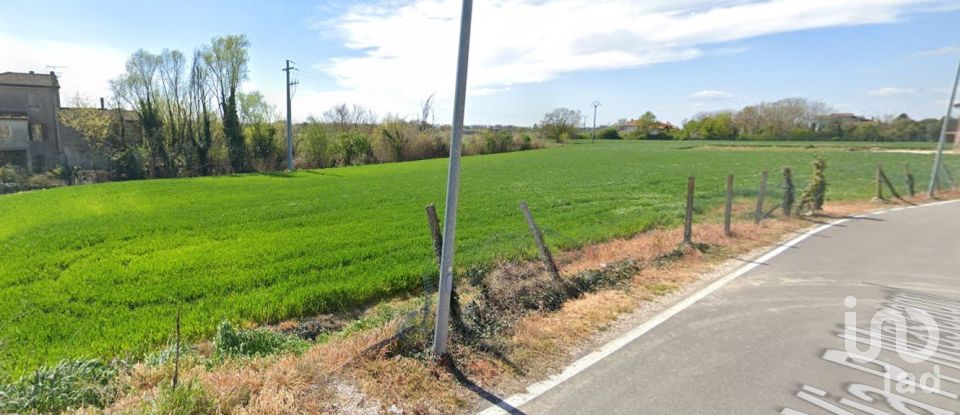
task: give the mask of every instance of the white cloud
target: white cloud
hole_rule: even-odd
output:
[[[704,90],[691,94],[691,98],[702,100],[725,100],[734,98],[737,96],[734,94],[726,91],[718,90]]]
[[[913,95],[918,92],[914,89],[909,88],[891,87],[883,87],[875,90],[868,91],[868,95],[876,97],[885,97],[900,96]]]
[[[81,44],[77,43],[45,40],[35,40],[27,41],[0,33],[0,42],[3,46],[3,52],[0,56],[0,71],[29,72],[50,72],[48,65],[63,66],[57,69],[61,86],[61,103],[65,106],[69,105],[72,97],[79,93],[94,100],[100,97],[111,97],[108,81],[123,72],[127,54],[102,45]]]
[[[548,2],[537,0],[495,0],[475,3],[471,49],[469,81],[472,91],[495,91],[512,85],[550,81],[567,73],[582,71],[625,69],[726,53],[731,50],[728,42],[760,36],[808,29],[894,22],[913,11],[947,3],[942,0],[653,0],[640,2],[627,0],[573,0]],[[345,46],[357,52],[320,63],[317,68],[333,78],[343,90],[338,98],[364,102],[382,112],[415,107],[421,98],[436,90],[440,104],[452,98],[459,24],[460,2],[455,0],[414,0],[403,2],[385,0],[380,5],[357,5],[341,16],[317,25],[318,30],[333,27]],[[378,91],[387,96],[373,97],[363,91]]]
[[[940,48],[916,52],[908,56],[918,58],[927,57],[933,57],[938,56],[951,55],[960,53],[960,47],[954,46],[948,46]]]

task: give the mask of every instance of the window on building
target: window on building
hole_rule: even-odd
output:
[[[8,125],[0,125],[0,140],[6,139],[10,139],[12,136],[12,130],[10,126]]]
[[[17,150],[15,151],[0,151],[0,166],[5,165],[10,165],[25,168],[27,167],[27,152],[24,150]]]
[[[31,139],[36,140],[47,139],[47,135],[45,125],[42,123],[32,123],[31,126]]]
[[[35,155],[34,158],[33,165],[33,169],[35,173],[40,173],[44,171],[45,169],[45,159],[43,155]]]

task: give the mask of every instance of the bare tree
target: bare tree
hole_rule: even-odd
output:
[[[345,103],[340,103],[323,113],[323,119],[327,122],[333,124],[336,130],[343,131],[362,125],[374,124],[376,119],[374,113],[370,110],[358,104],[350,106]]]
[[[436,93],[431,93],[427,98],[427,99],[421,102],[421,106],[420,119],[418,124],[418,128],[420,132],[427,130],[431,126],[430,121],[433,110],[434,100]]]

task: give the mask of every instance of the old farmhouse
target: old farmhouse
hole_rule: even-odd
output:
[[[103,167],[102,157],[96,154],[87,141],[76,131],[59,123],[59,113],[70,109],[61,108],[59,83],[56,74],[52,72],[48,74],[4,72],[0,74],[0,165],[12,165],[33,173],[41,173],[60,166],[78,166],[85,169],[95,169],[99,161]]]

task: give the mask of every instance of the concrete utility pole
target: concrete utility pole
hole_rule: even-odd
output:
[[[958,68],[950,99],[945,117],[943,121],[933,166],[927,194],[931,198],[934,196],[942,159],[943,150],[945,143],[955,99],[958,86],[960,83],[960,64],[958,64]],[[955,135],[955,141],[957,140]]]
[[[593,118],[592,135],[592,139],[595,143],[596,135],[596,120],[597,108],[602,104],[598,101],[594,101],[591,105],[593,106]]]
[[[286,74],[286,124],[287,146],[287,171],[294,171],[293,152],[292,127],[291,94],[290,87],[299,83],[297,82],[291,82],[290,77],[291,70],[298,70],[290,65],[295,62],[286,59],[286,66],[283,70]]]
[[[473,0],[463,0],[460,32],[453,119],[446,195],[444,227],[440,265],[439,293],[433,350],[434,356],[441,356],[447,353],[448,347],[450,306],[452,291],[455,239],[458,199],[462,134],[463,130],[469,50]]]

